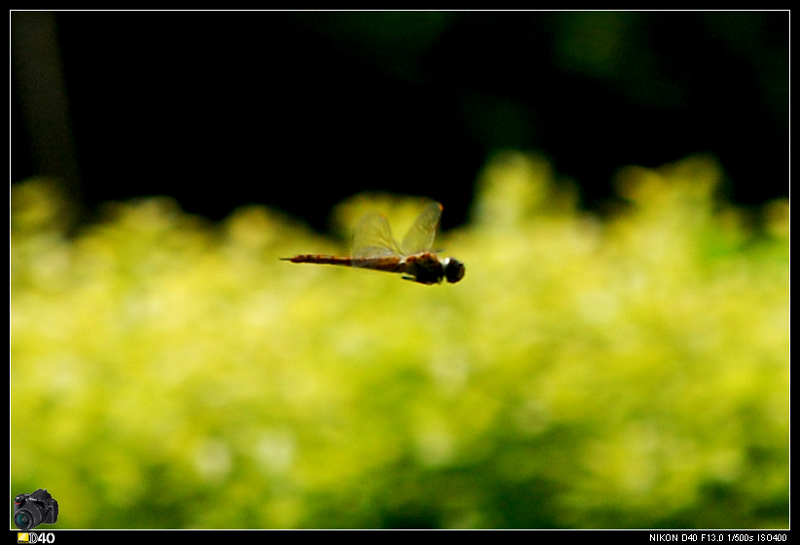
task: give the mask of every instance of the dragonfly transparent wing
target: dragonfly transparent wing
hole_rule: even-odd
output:
[[[436,234],[436,230],[442,213],[442,205],[436,202],[431,202],[425,208],[409,229],[402,241],[400,245],[403,254],[409,255],[421,252],[428,251],[432,248]]]
[[[374,212],[364,217],[359,223],[355,231],[351,257],[366,260],[384,258],[390,256],[398,256],[402,253],[397,243],[394,239],[387,218]],[[361,265],[368,266],[368,260]]]

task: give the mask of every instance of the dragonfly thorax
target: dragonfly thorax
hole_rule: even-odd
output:
[[[444,268],[442,263],[436,254],[432,253],[422,253],[407,256],[403,258],[404,272],[411,276],[405,277],[416,282],[429,285],[441,283],[445,275]]]
[[[455,283],[462,279],[465,273],[465,266],[459,261],[452,258],[447,258],[441,259],[434,253],[423,253],[404,257],[403,262],[403,271],[412,276],[406,278],[424,284],[439,284],[445,279],[450,283]]]

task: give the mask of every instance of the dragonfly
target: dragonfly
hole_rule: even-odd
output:
[[[445,279],[450,283],[458,282],[464,277],[465,267],[462,262],[451,257],[439,257],[435,251],[431,251],[443,208],[439,202],[430,202],[411,226],[400,243],[395,240],[386,217],[377,213],[371,213],[362,218],[355,230],[352,249],[350,257],[313,254],[304,254],[282,259],[294,263],[324,264],[355,267],[380,271],[404,274],[403,279],[426,285],[440,284]]]

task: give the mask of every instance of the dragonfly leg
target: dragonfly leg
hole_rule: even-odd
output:
[[[421,280],[416,277],[408,276],[402,276],[403,279],[418,283],[425,285],[432,285],[436,283],[437,282],[430,282]]]

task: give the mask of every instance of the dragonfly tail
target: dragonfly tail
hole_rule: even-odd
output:
[[[306,254],[302,255],[298,255],[288,258],[279,258],[294,263],[328,264],[333,265],[352,266],[352,259],[348,257],[344,257],[323,255],[313,255]]]

